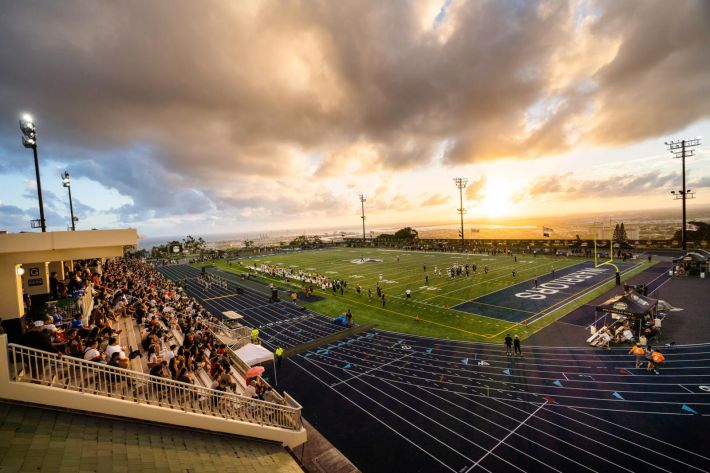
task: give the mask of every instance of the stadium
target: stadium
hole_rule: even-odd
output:
[[[301,3],[275,2],[91,3],[70,0],[59,5],[3,2],[0,18],[0,286],[0,472],[137,472],[390,473],[710,471],[710,282],[710,149],[699,136],[708,129],[709,6],[698,0],[633,2],[463,1]]]

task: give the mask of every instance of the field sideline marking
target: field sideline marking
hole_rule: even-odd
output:
[[[372,305],[352,299],[348,297],[342,297],[353,303],[372,308],[396,314],[405,317],[416,320],[416,316],[412,316],[385,308],[381,308],[375,305],[374,308]],[[473,332],[460,328],[420,318],[419,322],[422,322],[436,325],[451,329],[460,331],[474,335],[484,337],[488,337],[488,335]]]
[[[523,309],[516,308],[503,306],[492,304],[479,302],[475,300],[470,300],[463,303],[461,304],[467,304],[469,303],[474,304],[478,304],[493,307],[502,309],[510,311],[514,311],[530,313],[531,314],[536,315],[540,312],[535,312]],[[463,311],[461,312],[465,312],[467,311]],[[459,310],[461,309],[456,309]]]

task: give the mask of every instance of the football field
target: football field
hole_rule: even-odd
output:
[[[356,323],[373,323],[384,329],[437,337],[492,341],[502,339],[508,331],[526,337],[577,307],[589,298],[613,287],[615,271],[609,267],[594,269],[592,263],[585,259],[565,256],[499,255],[398,251],[386,249],[339,248],[333,249],[299,251],[291,253],[246,258],[231,262],[221,261],[214,263],[221,268],[235,272],[248,271],[266,281],[277,282],[283,287],[296,287],[305,285],[296,279],[289,280],[260,271],[254,272],[254,264],[258,269],[265,265],[270,269],[287,268],[297,275],[301,271],[347,282],[347,288],[341,293],[316,287],[314,297],[308,298],[299,291],[299,302],[309,306],[312,310],[335,316],[351,309]],[[627,263],[619,266],[624,277],[643,269],[643,263]],[[460,275],[451,277],[446,270],[456,266],[462,267]],[[378,284],[385,296],[384,307],[376,292]],[[469,268],[468,277],[465,272],[466,264]],[[412,297],[405,297],[408,289]]]

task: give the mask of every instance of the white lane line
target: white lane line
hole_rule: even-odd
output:
[[[705,460],[710,461],[710,458],[704,456],[692,451],[688,450],[676,445],[666,442],[655,437],[644,433],[640,430],[632,429],[621,424],[618,424],[578,409],[574,407],[568,407],[572,410],[581,414],[583,414],[625,430],[629,431],[637,436],[639,435],[658,442],[665,445],[670,446],[682,451],[696,456]],[[552,409],[550,412],[554,412]]]
[[[300,365],[297,366],[324,385],[366,413],[410,443],[450,470],[456,472],[456,471],[441,460],[427,451],[417,444],[412,441],[385,422],[380,419],[347,396],[341,393],[336,389],[330,387],[327,383]],[[466,456],[452,447],[408,420],[393,411],[359,390],[349,385],[347,386],[357,392],[361,395],[392,414],[442,445],[465,459],[473,461]],[[302,359],[312,364],[309,359],[302,357],[302,355],[297,355]],[[333,375],[322,368],[318,367],[323,371],[332,376]],[[291,360],[296,362],[298,360]]]
[[[393,360],[375,367],[369,370],[358,374],[347,379],[342,380],[330,385],[333,387],[343,383],[347,383],[349,381],[360,377],[368,374],[372,372],[380,369],[385,366],[387,366],[398,361],[400,361],[414,354],[413,352]],[[330,366],[335,366],[334,364]]]
[[[546,395],[550,394],[548,385],[542,383],[533,385],[529,382],[521,382],[505,381],[506,375],[499,375],[504,379],[500,381],[496,380],[490,376],[499,376],[494,373],[484,372],[489,377],[477,376],[448,375],[454,377],[462,378],[468,381],[476,381],[484,379],[488,382],[504,385],[516,384],[525,387],[525,392],[534,395]],[[634,400],[626,399],[622,401],[607,398],[580,396],[556,393],[557,398],[590,400],[598,402],[619,402],[635,404],[686,404],[687,401],[683,402],[642,400]],[[637,393],[649,395],[670,395],[677,396],[678,392],[672,391],[668,392],[648,391],[624,390],[600,389],[585,387],[567,387],[568,391],[576,391],[610,393],[614,391],[621,393]],[[422,368],[410,368],[416,374],[398,373],[402,376],[416,380],[422,377],[415,374],[440,375],[440,371],[428,371]],[[318,355],[325,360],[316,362],[327,367],[340,368],[336,362],[341,362],[341,359],[325,355]],[[468,386],[469,384],[451,381],[441,381],[451,386]],[[519,391],[501,388],[494,388],[502,392],[520,393]],[[366,366],[351,360],[352,365],[367,368]],[[528,377],[527,380],[538,379],[554,380],[556,378],[540,378]],[[692,401],[697,405],[710,405],[710,403]],[[692,393],[696,396],[708,397],[708,394]],[[529,388],[539,388],[541,391],[534,391]]]
[[[413,407],[408,404],[362,379],[360,379],[361,382],[391,399],[396,403],[405,407],[412,411],[416,414],[426,419],[470,444],[483,449],[485,448],[463,435]],[[508,464],[512,467],[525,473],[521,468],[511,463],[497,454],[492,454],[498,459]],[[453,418],[451,414],[426,401],[419,399],[420,401]],[[470,424],[466,424],[474,429],[495,440],[495,437]],[[512,446],[511,448],[520,452],[541,463],[539,460]],[[347,385],[351,388],[359,392],[361,391],[351,385]],[[551,469],[563,473],[553,467],[546,465]]]
[[[538,411],[548,404],[546,400],[532,413],[522,422],[519,424],[512,430],[492,448],[488,450],[485,454],[468,469],[465,473],[469,472],[477,466],[490,454],[499,446],[504,442],[532,417],[536,415]]]
[[[419,389],[442,400],[447,403],[452,405],[461,410],[495,425],[501,426],[500,424],[489,418],[484,415],[479,414],[441,396],[434,393],[428,389],[418,386]],[[517,433],[515,434],[527,441],[553,453],[554,454],[591,471],[596,471],[591,468],[576,461],[564,455],[558,451],[545,446],[521,434]],[[463,398],[470,402],[473,402],[486,409],[496,414],[519,423],[519,419],[508,415],[482,403],[467,398]],[[580,447],[570,443],[538,428],[534,427],[528,426],[558,441],[580,450],[588,454],[593,455],[592,453]],[[448,414],[466,425],[471,425],[452,414]],[[414,396],[411,393],[395,386],[391,383],[386,383],[408,394]],[[520,451],[527,456],[525,451],[518,450],[516,447],[508,446],[513,449]],[[516,409],[527,414],[527,411],[516,407]],[[530,404],[538,405],[538,402],[532,403]],[[613,464],[613,462],[609,461],[608,462]]]
[[[679,384],[677,385],[689,392],[693,394],[695,394],[695,392],[689,389],[683,385],[681,384]]]
[[[653,468],[656,468],[665,471],[660,467],[628,452],[616,448],[592,437],[563,426],[543,417],[538,417],[538,420],[545,422],[559,428],[563,429],[587,439],[589,441],[599,444],[608,449],[614,450],[623,455],[630,456],[633,460],[642,462]],[[675,458],[667,456],[652,449],[639,444],[631,440],[620,437],[616,435],[560,413],[549,408],[546,411],[577,423],[583,426],[600,432],[616,439],[630,443],[635,446],[650,451],[655,454],[657,453],[679,463],[685,463]],[[494,399],[498,402],[506,406],[522,411],[522,409],[509,404],[505,401],[500,399]],[[527,427],[538,430],[529,424]],[[618,465],[614,465],[620,468],[624,468]]]
[[[376,329],[377,333],[383,334],[379,337],[394,339],[393,337],[403,338],[402,337],[414,338],[436,342],[453,342],[449,340],[427,336],[412,334],[408,334],[381,329]],[[555,350],[573,351],[578,350],[588,352],[590,347],[570,346],[553,346],[525,345],[531,349],[537,349],[536,353],[554,353]],[[456,340],[456,344],[467,345],[473,348],[483,349],[500,346],[496,343],[477,342],[465,340]],[[705,343],[685,344],[677,344],[673,347],[676,349],[686,347],[702,346],[706,347],[710,347],[710,343],[704,342]],[[623,349],[611,349],[614,351],[623,352]],[[622,356],[620,355],[613,355],[607,354],[604,356]]]

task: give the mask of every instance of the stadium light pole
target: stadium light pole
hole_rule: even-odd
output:
[[[700,137],[695,139],[670,141],[665,143],[669,150],[674,156],[674,158],[680,158],[682,165],[682,189],[678,191],[670,191],[675,200],[682,200],[682,225],[681,230],[682,250],[687,251],[686,208],[686,200],[695,198],[694,193],[690,190],[686,189],[686,171],[685,163],[686,157],[690,157],[694,155],[695,150],[690,149],[700,145]]]
[[[363,239],[363,243],[367,242],[366,241],[365,222],[364,203],[366,200],[366,198],[364,194],[360,194],[359,199],[360,197],[362,213],[361,215],[362,223]]]
[[[37,147],[37,139],[36,128],[32,117],[28,114],[24,114],[19,121],[20,129],[22,133],[22,143],[24,147],[33,150],[39,204],[40,218],[37,226],[37,221],[32,221],[31,224],[33,228],[41,227],[42,232],[46,232],[46,223],[44,213],[41,185]]]
[[[71,225],[71,230],[75,232],[75,222],[76,220],[74,216],[73,210],[73,206],[71,190],[71,181],[69,173],[65,170],[61,175],[63,186],[68,189],[68,194],[70,207]]]
[[[463,190],[467,185],[468,178],[460,178],[458,177],[453,179],[459,191],[460,197],[460,207],[457,209],[460,215],[460,231],[459,235],[461,239],[461,251],[464,252],[464,223],[463,218],[465,211],[462,200],[462,194]]]

